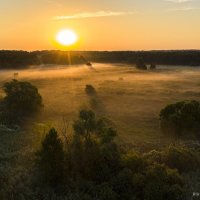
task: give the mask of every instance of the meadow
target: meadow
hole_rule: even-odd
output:
[[[28,119],[18,131],[9,129],[5,132],[4,128],[0,127],[0,138],[1,142],[0,147],[0,157],[1,161],[0,166],[0,180],[4,193],[6,188],[14,194],[17,191],[18,198],[21,199],[19,191],[28,190],[29,179],[35,157],[35,152],[41,147],[41,142],[50,128],[54,127],[61,133],[60,137],[66,136],[70,136],[72,132],[72,123],[78,116],[79,110],[85,108],[94,110],[98,117],[106,117],[118,133],[117,142],[127,148],[142,152],[146,152],[156,149],[158,150],[173,144],[199,145],[198,142],[185,140],[163,135],[160,130],[159,117],[160,110],[168,104],[183,100],[200,100],[200,69],[196,67],[168,66],[157,66],[157,70],[150,70],[144,71],[136,69],[134,66],[121,64],[104,64],[94,63],[93,68],[81,65],[71,67],[46,65],[38,67],[33,66],[25,70],[1,70],[0,74],[1,86],[6,82],[16,78],[16,79],[30,82],[38,88],[43,98],[43,108],[34,118]],[[96,96],[91,96],[87,95],[84,87],[88,84],[93,85],[96,90]],[[199,181],[193,181],[193,188],[198,188]],[[18,77],[14,77],[14,73],[18,73]],[[4,96],[2,89],[0,95]]]
[[[94,86],[97,92],[95,99],[97,105],[95,107],[96,111],[99,116],[104,116],[109,119],[117,130],[120,140],[129,145],[139,144],[144,145],[154,144],[157,145],[161,142],[162,146],[164,141],[168,143],[169,138],[164,137],[160,132],[159,127],[159,111],[168,104],[183,100],[200,100],[200,93],[199,89],[200,81],[200,69],[196,67],[166,66],[158,66],[156,70],[141,71],[134,68],[134,66],[118,64],[101,64],[95,63],[93,68],[81,65],[72,67],[60,66],[50,66],[32,67],[27,70],[19,70],[17,79],[28,81],[37,86],[43,98],[44,104],[44,108],[34,121],[34,124],[41,126],[46,124],[53,125],[57,127],[62,125],[64,119],[70,129],[70,124],[77,117],[78,111],[82,108],[91,108],[91,103],[92,99],[85,92],[85,86],[89,84]],[[0,72],[1,87],[4,82],[13,79],[13,75],[16,71],[10,70],[5,70]]]

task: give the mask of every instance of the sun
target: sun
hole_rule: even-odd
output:
[[[78,39],[77,35],[74,31],[69,29],[64,29],[66,30],[63,30],[57,33],[56,38],[57,42],[64,46],[68,46],[72,45],[76,43]]]

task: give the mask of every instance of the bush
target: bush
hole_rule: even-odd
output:
[[[38,110],[42,105],[42,98],[40,94],[38,93],[38,89],[34,86],[28,82],[22,82],[15,80],[10,81],[12,82],[8,82],[4,84],[3,89],[6,95],[2,101],[1,100],[0,111],[0,117],[1,123],[6,124],[12,124],[16,122],[18,122],[22,119],[27,116],[29,116]]]
[[[196,101],[181,101],[183,102],[178,102],[174,104],[167,105],[164,109],[161,110],[160,115],[161,130],[162,130],[164,134],[172,135],[177,136],[190,136],[188,137],[195,136],[199,138],[200,138],[200,103]]]
[[[95,95],[96,93],[96,92],[95,88],[91,85],[86,85],[85,90],[86,94],[89,95]]]
[[[187,148],[181,147],[176,147],[172,146],[162,151],[152,151],[146,154],[145,154],[144,158],[152,163],[157,162],[155,163],[164,164],[170,168],[174,169],[178,169],[179,172],[183,173],[193,172],[198,170],[200,166],[200,157],[198,154]]]

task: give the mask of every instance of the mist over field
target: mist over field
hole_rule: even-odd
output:
[[[198,178],[199,174],[198,167],[200,163],[199,154],[199,140],[193,137],[176,137],[175,135],[163,134],[161,127],[160,111],[167,105],[182,101],[191,100],[200,101],[200,68],[196,67],[178,66],[156,66],[156,69],[139,70],[133,65],[127,64],[93,63],[92,67],[85,65],[75,65],[71,66],[57,65],[49,65],[31,66],[27,69],[16,70],[0,70],[0,95],[1,99],[5,98],[5,83],[11,83],[13,78],[22,83],[30,83],[36,87],[43,100],[41,110],[24,120],[22,124],[17,128],[7,127],[1,124],[0,129],[0,138],[1,142],[0,147],[0,181],[3,185],[1,193],[3,200],[16,193],[19,200],[27,196],[27,199],[34,197],[38,198],[38,195],[48,196],[60,195],[60,192],[55,194],[52,188],[48,192],[40,191],[44,184],[48,188],[45,181],[40,184],[37,182],[43,175],[38,176],[39,170],[35,164],[37,160],[35,156],[38,151],[47,139],[49,130],[53,127],[58,131],[58,136],[63,142],[65,151],[69,153],[66,144],[73,148],[74,134],[74,124],[80,116],[79,110],[91,110],[95,113],[97,118],[105,118],[109,125],[113,127],[117,132],[117,136],[114,141],[120,146],[121,151],[135,152],[133,155],[128,153],[133,166],[137,166],[145,162],[151,163],[150,168],[155,166],[155,170],[160,170],[160,166],[170,177],[170,170],[177,168],[173,173],[180,173],[182,179],[176,179],[182,188],[180,195],[185,195],[189,200],[192,191],[198,191],[200,183]],[[81,170],[85,164],[88,169],[88,163],[84,160],[81,166],[77,160],[74,165],[80,165]],[[86,92],[87,85],[92,86],[94,91],[90,94]],[[136,184],[137,191],[143,195],[144,191]],[[161,165],[156,166],[160,162],[157,156],[163,156]],[[47,159],[51,160],[57,164],[55,159],[48,155]],[[75,195],[83,195],[81,188],[80,191],[72,194]],[[73,161],[79,154],[75,153],[71,158]],[[149,187],[154,178],[148,183],[144,187]],[[146,168],[142,173],[148,173],[149,168]],[[96,160],[96,154],[89,159]],[[51,177],[55,167],[53,167],[53,171],[47,177]],[[169,182],[164,180],[164,186]],[[184,185],[180,182],[180,180],[184,180]],[[130,176],[124,178],[128,181]],[[110,174],[112,177],[113,166]],[[125,195],[128,190],[124,189]],[[155,171],[156,177],[159,173]],[[157,195],[157,188],[154,195]],[[69,161],[65,161],[67,166]],[[119,187],[123,187],[120,182]],[[59,155],[56,151],[56,157]],[[104,187],[100,185],[103,191]],[[132,195],[133,189],[130,189]],[[114,150],[108,149],[109,152]],[[99,195],[103,198],[103,194]]]
[[[90,99],[85,93],[85,85],[90,84],[96,88],[99,107],[97,111],[100,115],[107,116],[112,122],[119,132],[120,139],[127,143],[143,142],[144,144],[150,142],[156,143],[165,137],[160,133],[159,126],[159,111],[166,105],[178,101],[191,99],[200,100],[200,94],[199,90],[200,80],[200,69],[196,67],[158,66],[156,70],[141,71],[136,69],[132,66],[123,64],[102,64],[94,63],[94,70],[82,65],[70,67],[62,66],[50,66],[32,67],[27,70],[18,70],[18,80],[28,81],[37,86],[44,100],[44,107],[42,113],[37,118],[38,123],[51,123],[56,124],[64,118],[68,121],[72,121],[77,115],[77,111],[82,108],[91,108]],[[1,84],[12,79],[17,70],[2,70],[0,74]]]

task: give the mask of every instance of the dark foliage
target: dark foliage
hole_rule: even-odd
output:
[[[89,110],[82,110],[79,115],[79,119],[74,124],[74,133],[72,138],[64,152],[62,143],[58,137],[56,132],[53,128],[46,137],[42,144],[42,149],[39,155],[40,160],[39,164],[41,171],[44,175],[45,179],[48,183],[53,183],[56,185],[64,184],[63,188],[69,188],[62,195],[68,195],[72,193],[76,194],[77,198],[74,199],[83,199],[92,200],[96,199],[101,200],[105,200],[109,199],[114,200],[150,199],[167,200],[177,200],[182,199],[183,192],[182,190],[183,184],[182,179],[176,170],[173,170],[163,165],[152,162],[140,155],[133,153],[122,153],[117,145],[114,141],[117,132],[108,126],[104,119],[97,119],[94,113]],[[64,181],[60,177],[64,177]]]
[[[147,70],[147,67],[142,58],[138,58],[136,62],[136,68],[139,69],[143,70]]]
[[[151,64],[150,67],[151,70],[155,70],[156,69],[156,65],[155,64]]]
[[[29,67],[31,65],[51,64],[59,64],[63,65],[78,64],[84,64],[84,62],[80,57],[78,52],[69,52],[71,53],[64,51],[36,51],[32,52],[20,51],[0,51],[0,68],[7,69],[11,68],[12,69],[17,69]]]
[[[10,81],[12,82],[8,82],[4,84],[3,89],[6,95],[2,101],[1,100],[0,111],[0,117],[1,123],[6,124],[14,124],[20,122],[20,120],[24,118],[25,117],[29,116],[37,111],[42,105],[42,98],[40,94],[38,93],[38,89],[34,86],[28,82],[22,82],[15,80]]]
[[[96,95],[96,91],[94,87],[91,85],[86,85],[85,90],[86,94],[89,95]]]
[[[176,136],[188,136],[186,137],[195,136],[199,138],[200,138],[200,103],[196,101],[181,101],[183,102],[178,102],[174,104],[167,105],[164,109],[161,110],[160,115],[161,128],[163,132],[163,133]]]
[[[66,65],[73,64],[85,64],[85,59],[81,59],[84,57],[93,62],[98,62],[121,63],[129,63],[136,64],[138,61],[138,59],[143,59],[144,63],[149,64],[153,63],[161,65],[185,65],[196,66],[200,65],[200,51],[196,50],[187,50],[183,51],[178,51],[122,51],[124,52],[117,51],[113,52],[103,51],[105,52],[93,51],[86,52],[76,51],[69,52],[61,51],[36,51],[32,52],[20,51],[0,51],[0,68],[8,69],[9,68],[15,68],[13,69],[23,68],[27,67],[31,65],[50,64],[62,64]],[[70,53],[70,59],[68,58]]]
[[[55,129],[51,129],[47,135],[42,143],[42,147],[40,151],[37,153],[38,157],[39,166],[41,170],[42,176],[44,183],[49,183],[50,185],[55,187],[63,182],[64,174],[64,154],[63,145],[62,141],[58,138],[58,135]]]
[[[157,151],[155,150],[148,153],[144,156],[145,158],[146,159],[151,162],[156,162],[160,164],[164,164],[169,167],[173,169],[179,169],[177,170],[181,173],[186,173],[193,172],[198,170],[200,166],[200,156],[195,152],[185,147],[177,147],[171,146],[162,151]]]
[[[153,63],[159,65],[182,65],[199,66],[200,64],[200,51],[196,50],[183,50],[175,51],[177,50],[172,51],[168,50],[170,51],[121,51],[123,52],[118,51],[110,52],[106,51],[102,52],[83,52],[81,53],[87,57],[87,58],[93,62],[99,62],[120,63],[131,63],[136,64],[139,58],[143,59],[144,63],[149,64]]]

